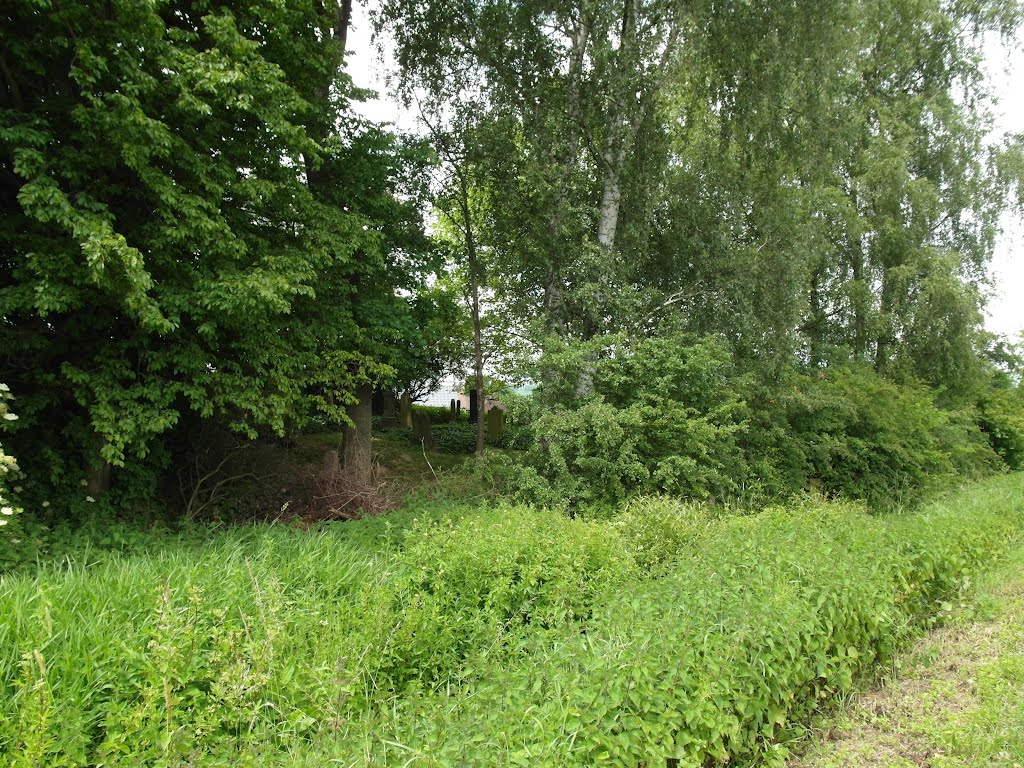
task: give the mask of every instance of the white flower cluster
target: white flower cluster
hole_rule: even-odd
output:
[[[20,469],[14,457],[5,454],[0,442],[0,527],[6,526],[11,518],[20,511],[8,497],[8,482],[20,478]],[[9,410],[8,402],[14,399],[7,384],[0,383],[0,421],[13,421],[17,419],[16,415]],[[20,491],[20,485],[13,490]]]

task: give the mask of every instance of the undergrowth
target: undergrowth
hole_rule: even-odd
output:
[[[810,502],[745,516],[656,498],[634,502],[612,521],[586,521],[526,507],[417,507],[383,518],[298,531],[281,526],[230,531],[161,552],[70,562],[0,580],[0,766],[251,765],[662,765],[671,757],[684,766],[768,763],[782,754],[775,745],[789,722],[804,718],[817,703],[848,690],[855,676],[893,654],[977,568],[1020,532],[1024,503],[1023,479],[1016,475],[993,479],[910,515],[870,516],[859,506]]]

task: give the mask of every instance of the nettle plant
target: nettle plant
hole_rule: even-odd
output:
[[[13,516],[20,512],[11,497],[17,491],[17,487],[11,487],[21,476],[19,465],[13,456],[7,455],[4,451],[2,443],[0,443],[0,527],[7,526]],[[8,403],[14,399],[7,384],[0,383],[0,425],[17,420],[17,416],[10,409]]]

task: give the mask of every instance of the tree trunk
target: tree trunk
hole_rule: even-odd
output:
[[[372,409],[373,387],[367,384],[356,387],[357,402],[347,408],[347,414],[353,424],[344,430],[343,464],[346,470],[355,474],[359,481],[369,483],[372,463]],[[320,10],[325,13],[332,8],[328,31],[336,47],[335,70],[321,82],[315,93],[315,98],[324,109],[325,115],[331,115],[331,88],[343,66],[352,14],[352,0],[330,0],[329,5],[320,4]],[[307,184],[314,196],[323,194],[325,179],[308,156],[303,158],[306,169]],[[310,135],[320,143],[336,129],[333,124],[321,123],[310,126]]]
[[[627,107],[630,97],[624,90],[632,90],[628,79],[613,86],[612,103],[604,149],[601,157],[604,167],[602,197],[597,230],[597,242],[604,251],[611,251],[614,247],[621,201],[621,179],[628,150],[636,135],[640,118],[636,114],[632,123],[628,120]],[[630,72],[636,52],[636,27],[633,0],[623,0],[619,47],[616,56],[620,73]]]
[[[469,202],[469,189],[466,177],[463,172],[460,176],[461,195],[460,204],[462,209],[464,244],[467,256],[473,330],[474,366],[475,379],[474,386],[479,411],[483,411],[483,369],[481,324],[479,291],[480,285],[480,267]],[[484,451],[484,420],[478,413],[476,428],[476,453],[481,456]]]
[[[101,457],[101,449],[106,444],[106,440],[98,434],[94,433],[91,443],[86,468],[86,479],[88,496],[98,499],[110,490],[113,465]]]
[[[819,367],[823,361],[822,349],[823,345],[823,336],[825,328],[825,316],[821,305],[820,286],[822,278],[823,268],[818,268],[812,274],[809,300],[810,320],[808,328],[809,361],[811,366],[815,368]]]
[[[360,484],[369,484],[371,480],[372,460],[372,409],[373,387],[367,383],[356,388],[357,402],[347,407],[346,414],[353,424],[345,427],[343,445],[343,465],[354,481]]]
[[[866,358],[867,336],[867,301],[868,289],[864,274],[864,251],[860,233],[856,234],[853,245],[853,252],[851,256],[854,294],[852,303],[854,315],[853,326],[853,355],[855,360],[862,361]]]
[[[620,177],[625,158],[625,148],[624,144],[615,149],[610,146],[604,156],[606,165],[597,233],[598,243],[604,251],[611,251],[614,247],[621,200],[621,184]]]
[[[589,2],[584,1],[580,7],[578,24],[573,32],[566,77],[565,92],[565,108],[568,121],[563,148],[557,160],[560,172],[557,198],[551,208],[547,223],[548,233],[548,273],[541,305],[548,328],[560,336],[565,336],[565,306],[562,294],[560,260],[565,250],[562,231],[569,211],[569,200],[572,178],[578,167],[582,132],[584,121],[581,94],[581,83],[586,50],[591,36],[591,10]]]
[[[875,361],[875,369],[879,374],[884,373],[889,364],[890,348],[895,340],[893,330],[893,312],[895,296],[895,288],[892,283],[892,277],[888,267],[884,267],[882,273],[882,281],[879,311],[880,329],[876,340]]]

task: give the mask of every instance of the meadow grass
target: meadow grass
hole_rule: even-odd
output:
[[[571,520],[555,512],[522,507],[421,503],[384,518],[298,530],[279,525],[233,529],[150,553],[72,559],[0,580],[0,766],[177,765],[661,765],[669,757],[684,765],[758,763],[782,758],[778,741],[820,703],[850,690],[855,678],[885,661],[961,592],[971,576],[1018,535],[1024,522],[1024,477],[1014,474],[979,483],[912,514],[872,516],[856,505],[807,501],[753,515],[733,515],[659,498],[638,502],[610,521]]]

